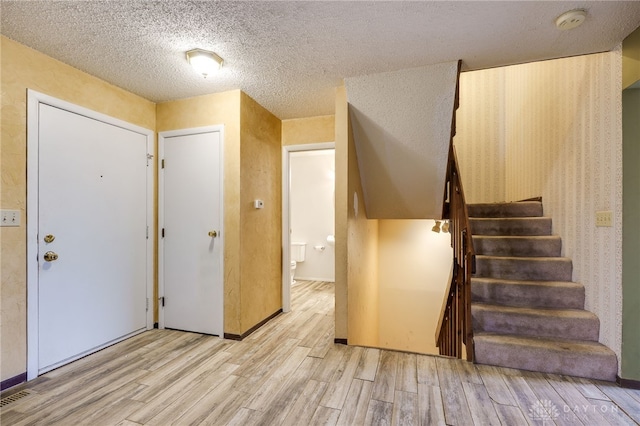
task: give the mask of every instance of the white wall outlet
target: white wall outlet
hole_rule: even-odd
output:
[[[0,226],[5,227],[15,227],[20,226],[20,210],[0,210]]]
[[[612,227],[612,211],[597,211],[596,214],[596,226],[599,227]]]
[[[254,200],[254,208],[256,209],[260,209],[264,208],[264,201],[262,200]]]

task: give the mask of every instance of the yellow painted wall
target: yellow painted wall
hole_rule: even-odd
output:
[[[348,304],[348,297],[347,284],[348,280],[347,265],[347,256],[348,176],[349,172],[348,159],[350,130],[348,120],[348,107],[345,86],[336,88],[335,129],[335,204],[335,286],[335,339],[347,339],[348,331],[347,320]]]
[[[348,107],[345,87],[339,87],[336,92],[336,225],[336,282],[335,286],[336,308],[336,338],[347,338],[350,345],[378,346],[378,315],[377,254],[378,220],[367,220],[354,142],[348,116]]]
[[[282,146],[291,145],[326,142],[335,142],[335,115],[328,115],[322,116],[306,118],[292,119],[282,121]]]
[[[378,254],[379,288],[379,347],[428,354],[440,354],[435,342],[435,335],[448,282],[450,278],[452,263],[451,234],[447,233],[436,233],[432,231],[435,220],[379,220]]]
[[[240,335],[282,307],[281,277],[281,121],[274,116],[241,91],[232,91],[157,104],[157,132],[212,125],[224,125],[224,278],[224,333]],[[253,209],[253,199],[263,199],[266,208],[259,210]]]
[[[586,292],[586,309],[596,313],[600,320],[600,341],[621,355],[622,289],[622,144],[621,81],[623,56],[620,48],[609,52],[510,66],[499,69],[464,73],[461,78],[460,105],[456,118],[463,125],[455,139],[467,200],[478,202],[500,201],[503,192],[506,202],[542,195],[545,215],[552,217],[554,233],[562,236],[563,254],[573,260],[573,280],[584,284]],[[596,228],[595,211],[608,210],[613,211],[613,226],[609,228]],[[483,129],[481,139],[464,129]],[[504,183],[504,189],[494,188],[496,180]],[[482,184],[467,186],[467,182],[478,182]]]
[[[224,329],[226,333],[240,334],[240,268],[241,264],[240,253],[240,114],[241,94],[238,90],[157,104],[157,132],[213,125],[224,125],[224,159],[223,163],[224,173],[224,266]]]
[[[241,96],[240,181],[240,308],[241,315],[239,332],[234,334],[242,334],[274,313],[282,307],[282,220],[281,121],[243,92]],[[257,199],[264,200],[264,209],[255,209],[252,202]]]
[[[3,209],[17,209],[21,210],[22,226],[15,228],[0,228],[0,274],[1,304],[0,308],[1,328],[0,354],[1,362],[0,369],[1,381],[26,372],[26,164],[26,111],[27,89],[31,89],[149,129],[155,130],[155,104],[96,78],[4,37],[0,37],[2,110],[0,119],[1,135],[1,177],[0,204]]]
[[[623,81],[622,88],[624,89],[640,80],[640,26],[623,41],[623,59],[622,69]]]

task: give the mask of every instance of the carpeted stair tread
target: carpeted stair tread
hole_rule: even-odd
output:
[[[552,219],[548,217],[521,217],[499,218],[480,218],[470,217],[469,221],[471,230],[473,235],[508,236],[536,236],[551,235],[552,231]]]
[[[468,204],[468,213],[470,217],[529,217],[542,216],[543,212],[542,202],[537,201],[531,201],[527,202],[492,203]]]
[[[493,332],[503,334],[515,334],[531,336],[559,338],[568,337],[579,340],[590,340],[597,341],[599,334],[599,320],[597,316],[589,311],[578,309],[555,309],[527,308],[473,303],[471,308],[472,316],[472,324],[474,332]]]
[[[512,280],[484,277],[473,277],[471,287],[472,303],[480,303],[521,307],[539,307],[573,309],[580,309],[584,308],[585,290],[583,284],[567,281],[548,281]]]
[[[615,354],[612,350],[597,342],[560,339],[539,338],[513,335],[501,335],[490,333],[476,333],[474,337],[475,351],[475,359],[477,363],[486,364],[532,371],[568,375],[600,380],[615,381],[617,372],[617,359]]]
[[[572,277],[572,263],[571,259],[564,257],[528,257],[506,256],[494,256],[476,255],[476,266],[475,277],[492,277],[506,279],[543,281],[571,281]]]
[[[617,373],[617,358],[614,352],[598,342],[600,323],[598,317],[584,309],[585,289],[581,284],[572,282],[572,260],[561,256],[562,242],[560,236],[552,236],[552,219],[543,216],[542,202],[523,202],[469,205],[470,224],[475,252],[475,271],[471,281],[471,316],[474,339],[475,362],[479,363],[535,371],[614,381]]]
[[[499,236],[473,235],[473,242],[475,253],[479,255],[506,256],[548,257],[555,257],[561,255],[562,242],[560,237],[555,235],[533,236]]]

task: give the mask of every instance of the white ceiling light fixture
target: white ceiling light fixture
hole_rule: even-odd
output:
[[[576,9],[564,13],[557,18],[555,22],[556,26],[561,30],[568,30],[573,29],[581,25],[585,21],[587,13],[586,10],[580,9]]]
[[[194,49],[186,52],[187,61],[191,64],[198,73],[203,75],[205,78],[222,67],[224,60],[214,52],[201,49]]]

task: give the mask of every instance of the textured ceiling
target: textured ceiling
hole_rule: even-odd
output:
[[[611,50],[640,24],[640,1],[621,2],[565,1],[513,1],[507,2],[461,1],[323,2],[283,1],[279,2],[193,1],[1,1],[1,34],[150,100],[159,102],[240,88],[281,119],[334,114],[334,88],[342,83],[343,78],[421,66],[462,59],[465,69],[476,69]],[[196,47],[215,51],[225,59],[225,65],[220,72],[205,79],[195,73],[185,60],[185,52]],[[562,31],[555,29],[554,21],[563,11],[581,7],[588,11],[587,21],[576,30]]]

